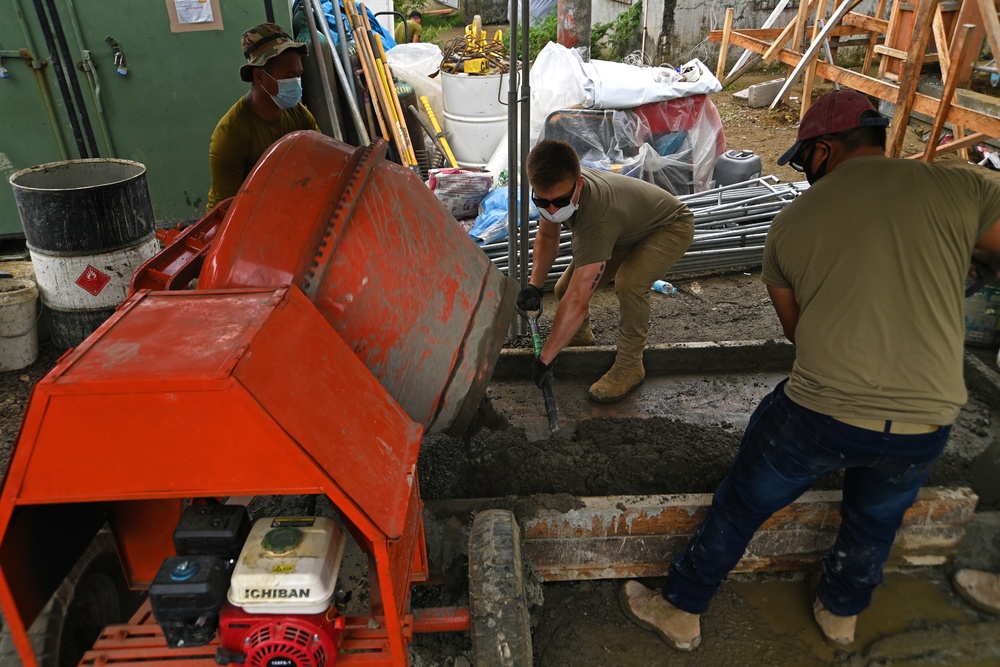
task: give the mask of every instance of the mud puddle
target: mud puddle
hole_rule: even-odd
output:
[[[951,591],[948,583],[937,569],[908,573],[890,573],[875,595],[872,607],[859,616],[856,645],[849,650],[829,648],[812,618],[808,578],[801,574],[789,577],[747,576],[732,578],[723,585],[702,621],[702,646],[690,653],[680,653],[668,647],[655,635],[636,626],[618,609],[617,592],[620,582],[590,582],[546,585],[545,606],[536,613],[538,623],[534,636],[535,665],[550,667],[596,664],[608,666],[763,667],[789,666],[804,667],[831,665],[849,667],[949,665],[967,667],[1000,664],[1000,621],[965,607]],[[647,580],[646,585],[659,585],[661,580]]]

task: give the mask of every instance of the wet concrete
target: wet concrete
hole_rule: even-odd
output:
[[[494,381],[489,390],[494,407],[512,424],[510,431],[482,431],[468,442],[445,436],[425,437],[420,458],[421,490],[425,498],[487,498],[541,494],[598,495],[684,493],[711,493],[728,470],[751,412],[759,402],[785,374],[765,371],[735,374],[648,376],[646,382],[631,396],[614,405],[592,403],[585,394],[591,379],[559,378],[554,389],[562,428],[558,434],[549,434],[540,391],[529,381]],[[990,500],[980,508],[996,508],[996,476],[977,474],[978,466],[1000,439],[1000,422],[993,414],[988,400],[974,393],[957,421],[943,458],[933,466],[928,486],[967,486],[975,480]],[[840,488],[837,474],[816,487],[823,489]]]
[[[493,503],[521,514],[546,506],[570,508],[578,495],[711,492],[727,470],[752,409],[787,374],[790,346],[768,342],[745,346],[662,346],[646,356],[647,381],[634,394],[616,405],[595,405],[586,396],[587,387],[613,363],[613,348],[579,352],[556,377],[555,392],[562,425],[561,433],[549,435],[540,391],[528,381],[530,354],[505,350],[489,390],[493,405],[512,425],[505,433],[484,431],[467,442],[442,437],[426,438],[421,452],[420,480],[427,498],[493,498]],[[616,597],[619,581],[591,581],[535,585],[533,609],[535,664],[556,667],[581,665],[796,666],[953,665],[963,667],[1000,665],[1000,619],[975,610],[954,593],[949,578],[957,566],[1000,570],[1000,512],[977,512],[952,562],[946,565],[889,572],[871,607],[859,619],[857,643],[847,651],[827,647],[810,614],[812,573],[731,575],[702,619],[703,645],[691,654],[676,653],[651,633],[630,622],[619,609]],[[971,400],[959,417],[944,458],[934,466],[928,486],[964,486],[978,477],[985,487],[996,489],[999,477],[983,464],[1000,442],[1000,384],[997,373],[974,358],[965,362]],[[464,665],[469,657],[463,637],[418,638],[413,649],[416,664]],[[465,526],[436,526],[430,516],[428,543],[456,538]],[[444,591],[461,591],[454,583],[437,589],[448,603],[462,603]],[[463,563],[461,553],[447,552],[453,569]],[[839,488],[840,479],[828,479],[821,488]],[[654,579],[643,582],[656,587],[663,581]]]

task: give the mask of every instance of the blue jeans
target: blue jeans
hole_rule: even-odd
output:
[[[751,418],[730,471],[715,492],[712,505],[685,550],[673,562],[662,594],[672,605],[691,613],[703,614],[721,582],[741,558],[754,532],[775,512],[793,502],[814,483],[839,470],[846,469],[840,512],[841,526],[833,547],[823,560],[823,574],[816,593],[830,612],[843,616],[856,615],[870,605],[872,593],[882,580],[882,571],[905,511],[910,507],[927,475],[927,467],[941,456],[951,431],[950,425],[927,434],[898,435],[857,428],[793,403],[783,392],[784,380],[760,403]]]

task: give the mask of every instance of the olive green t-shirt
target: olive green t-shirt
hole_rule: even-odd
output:
[[[212,184],[209,192],[206,210],[210,210],[221,201],[236,194],[243,182],[264,152],[282,136],[298,130],[309,130],[320,131],[315,119],[308,109],[301,103],[290,109],[282,111],[280,118],[273,122],[261,118],[254,114],[246,97],[241,97],[219,121],[211,137],[209,156]]]
[[[967,397],[962,374],[964,282],[974,245],[1000,217],[1000,187],[970,170],[876,156],[851,158],[825,176],[775,218],[766,240],[762,277],[766,285],[792,289],[801,312],[795,334],[797,354],[785,392],[796,404],[833,417],[884,419],[943,425],[952,423]]]
[[[613,250],[632,247],[660,227],[676,221],[693,221],[693,215],[686,205],[668,192],[650,183],[619,174],[582,167],[583,184],[578,210],[564,225],[573,232],[571,245],[574,265],[580,266],[610,260]]]
[[[414,41],[414,37],[418,37],[416,41],[420,41],[422,34],[422,25],[412,20],[408,20],[405,22],[399,22],[396,26],[394,33],[394,38],[397,44],[400,44]],[[407,34],[404,34],[404,26],[408,33],[409,40],[406,40]]]

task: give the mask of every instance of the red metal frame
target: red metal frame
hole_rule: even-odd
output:
[[[92,649],[86,653],[80,663],[80,667],[150,667],[151,663],[169,660],[171,665],[187,667],[215,667],[215,653],[220,644],[217,638],[206,646],[180,649],[168,648],[161,629],[156,623],[147,600],[127,624],[106,627]],[[368,628],[369,616],[346,616],[348,633],[338,653],[337,664],[377,664],[385,645],[384,633]],[[466,631],[470,625],[467,608],[441,608],[415,611],[406,624],[408,634],[424,632]]]
[[[67,572],[36,555],[51,550],[70,564],[86,543],[84,530],[108,520],[117,539],[126,575],[134,587],[147,586],[163,558],[172,554],[171,534],[185,498],[256,495],[325,494],[369,557],[370,615],[350,618],[338,664],[406,665],[413,632],[469,629],[468,611],[463,609],[410,611],[410,584],[428,578],[416,465],[422,429],[406,415],[297,287],[280,288],[136,293],[92,336],[62,359],[35,388],[0,497],[0,605],[25,667],[37,665],[25,630]],[[108,629],[84,663],[148,661],[165,657],[188,666],[210,664],[203,651],[168,649],[147,616],[138,623]]]
[[[229,198],[220,203],[202,219],[196,223],[186,227],[167,230],[156,236],[165,244],[165,248],[141,265],[131,279],[129,293],[131,294],[143,289],[158,291],[184,289],[198,276],[205,256],[209,251],[233,200]]]

